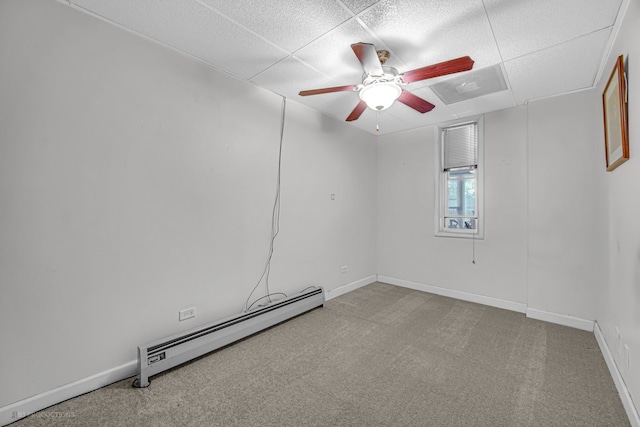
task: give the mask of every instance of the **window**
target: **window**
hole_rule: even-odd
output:
[[[483,207],[482,192],[482,162],[482,119],[471,121],[440,128],[439,133],[437,176],[436,182],[438,186],[436,207],[437,211],[436,218],[437,222],[436,235],[454,237],[482,238],[484,234],[482,216]]]

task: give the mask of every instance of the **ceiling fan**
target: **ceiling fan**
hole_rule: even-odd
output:
[[[397,100],[421,113],[425,113],[432,110],[435,106],[427,101],[401,88],[407,84],[436,77],[469,70],[473,67],[474,61],[468,56],[458,58],[408,71],[401,74],[394,68],[384,65],[389,56],[389,52],[385,50],[377,51],[373,44],[367,43],[355,43],[350,46],[362,65],[364,72],[361,84],[300,91],[299,96],[305,96],[344,91],[355,91],[359,92],[360,101],[345,121],[353,121],[358,119],[367,107],[377,111],[383,110],[389,107]]]

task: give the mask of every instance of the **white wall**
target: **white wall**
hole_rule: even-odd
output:
[[[605,225],[608,236],[607,242],[609,267],[608,274],[603,281],[598,297],[597,319],[604,336],[637,409],[640,409],[640,225],[636,213],[640,211],[640,113],[640,71],[639,67],[640,49],[638,42],[640,38],[640,4],[636,1],[630,1],[622,26],[607,62],[604,74],[598,86],[598,94],[602,93],[618,55],[624,55],[627,69],[628,91],[630,159],[613,171],[606,173],[604,180],[606,193],[603,202],[608,208],[608,220]],[[629,368],[627,368],[621,351],[624,344],[629,345]],[[604,147],[602,125],[598,136],[598,145]],[[618,344],[615,327],[619,328],[621,338]],[[602,148],[601,163],[604,163],[604,148]]]
[[[1,293],[0,302],[0,407],[135,360],[137,344],[239,312],[261,273],[267,257],[277,170],[281,97],[232,78],[52,0],[0,2],[0,274]],[[276,240],[270,291],[296,292],[313,283],[331,289],[375,274],[375,181],[376,147],[371,135],[322,116],[293,102],[288,102],[283,151],[280,236]],[[196,305],[197,318],[178,324],[177,310]],[[340,273],[340,265],[349,265],[348,273]]]
[[[290,103],[286,128],[286,147],[283,154],[282,187],[282,209],[281,220],[284,224],[276,241],[272,273],[272,281],[295,288],[309,284],[324,284],[328,291],[376,274],[375,256],[376,238],[376,154],[375,139],[371,135],[319,114],[299,104]],[[347,273],[342,273],[341,266],[347,266]]]
[[[606,229],[601,225],[606,222],[602,162],[600,101],[594,90],[531,102],[527,106],[485,114],[485,239],[475,242],[476,265],[471,263],[472,240],[434,237],[434,161],[437,130],[432,127],[380,137],[378,153],[378,202],[379,210],[378,233],[378,273],[382,276],[525,304],[527,308],[588,320],[596,320],[597,290],[606,277]]]
[[[431,127],[379,138],[378,161],[379,170],[378,179],[378,273],[382,276],[520,303],[531,309],[588,320],[596,320],[597,290],[606,277],[606,216],[602,163],[600,100],[595,90],[530,102],[527,106],[486,114],[484,119],[485,165],[485,239],[475,242],[476,264],[472,264],[472,240],[434,237],[434,161],[437,130]]]
[[[528,168],[529,172],[528,215],[529,240],[528,249],[528,306],[539,310],[591,320],[596,320],[597,290],[606,278],[606,220],[603,160],[604,149],[601,143],[601,124],[600,99],[595,91],[587,91],[528,103]]]
[[[485,239],[480,240],[434,237],[435,177],[434,173],[437,138],[437,130],[434,126],[380,137],[378,150],[378,275],[429,286],[434,286],[519,303],[526,303],[526,265],[527,261],[526,234],[527,203],[526,186],[526,108],[517,108],[486,114],[484,118],[485,166]],[[476,264],[472,264],[474,245]]]

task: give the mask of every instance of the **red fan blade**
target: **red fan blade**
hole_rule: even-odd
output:
[[[360,101],[359,104],[358,104],[347,118],[346,121],[353,121],[358,119],[365,110],[367,107],[366,103],[364,101]]]
[[[400,102],[412,108],[421,113],[425,113],[430,111],[436,106],[429,102],[407,91],[403,90],[398,100]]]
[[[353,91],[357,89],[357,86],[353,85],[349,85],[347,86],[334,87],[319,89],[311,90],[307,90],[299,92],[299,96],[305,96],[321,94],[328,93],[344,91]]]
[[[361,63],[365,72],[374,76],[382,76],[384,73],[376,50],[373,44],[365,43],[356,43],[351,45],[352,48],[355,54]]]
[[[400,76],[405,83],[410,83],[431,78],[464,71],[472,69],[474,62],[469,56],[459,58],[428,66],[405,72]]]

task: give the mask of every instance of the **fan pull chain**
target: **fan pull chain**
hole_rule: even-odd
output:
[[[377,124],[376,122],[376,132],[379,132],[379,115],[380,111],[379,108],[376,112],[377,117],[376,120]]]

